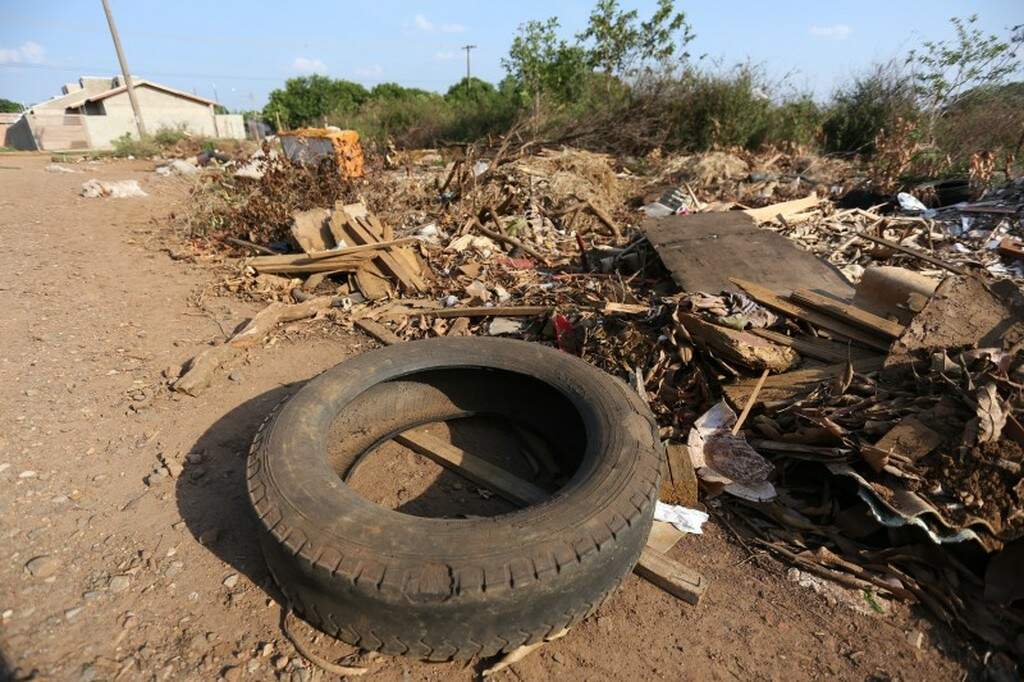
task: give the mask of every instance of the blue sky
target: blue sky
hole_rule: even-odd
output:
[[[132,73],[213,98],[232,109],[261,108],[269,92],[288,78],[314,71],[371,85],[385,80],[442,92],[464,75],[465,61],[460,46],[472,43],[473,75],[497,82],[503,75],[500,63],[519,23],[558,15],[566,38],[583,28],[593,2],[585,0],[558,3],[524,0],[514,2],[422,1],[329,2],[265,3],[254,0],[192,1],[110,0]],[[686,11],[698,37],[690,50],[730,64],[746,60],[763,64],[770,74],[795,88],[826,96],[836,83],[873,61],[888,60],[925,39],[949,36],[948,17],[976,12],[984,29],[1004,34],[1007,26],[1024,23],[1024,0],[978,0],[969,3],[951,0],[854,0],[766,2],[750,0],[676,1]],[[114,75],[118,69],[100,0],[0,0],[0,97],[33,104],[59,93],[60,85],[81,75]],[[623,7],[636,7],[646,17],[655,0],[622,0]]]

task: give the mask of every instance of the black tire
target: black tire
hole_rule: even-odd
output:
[[[300,615],[320,629],[363,649],[435,660],[495,655],[542,639],[579,622],[598,607],[636,563],[650,530],[663,458],[655,422],[648,408],[624,383],[567,354],[536,344],[491,338],[443,339],[402,344],[362,355],[334,367],[307,384],[267,419],[254,440],[247,467],[249,497],[261,524],[261,544],[274,579]],[[499,414],[527,424],[546,437],[554,453],[575,470],[568,483],[542,503],[491,518],[447,519],[414,517],[375,505],[348,488],[341,478],[367,449],[417,424],[477,414]],[[327,452],[331,434],[342,444]]]

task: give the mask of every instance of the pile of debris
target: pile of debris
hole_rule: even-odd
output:
[[[236,213],[247,238],[229,237],[235,253],[259,253],[232,261],[228,287],[275,301],[238,334],[195,360],[173,387],[193,394],[202,390],[220,365],[273,332],[276,321],[316,317],[341,328],[358,328],[385,344],[436,336],[505,335],[558,346],[628,381],[655,412],[671,453],[687,452],[700,476],[703,501],[759,560],[766,550],[805,571],[880,598],[916,601],[1002,654],[1024,659],[1022,591],[1014,571],[1024,556],[1024,298],[1021,293],[1024,183],[1019,181],[969,204],[838,209],[840,164],[780,156],[754,160],[725,155],[664,161],[660,175],[638,178],[605,156],[574,150],[516,150],[508,137],[486,161],[470,147],[451,163],[374,170],[336,196],[307,186],[308,205],[290,205],[286,229],[254,230],[253,214]],[[254,187],[243,197],[245,205],[271,200]],[[693,492],[670,490],[665,494],[694,505]]]

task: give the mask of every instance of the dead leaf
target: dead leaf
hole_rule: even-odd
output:
[[[998,440],[1006,423],[1008,414],[1008,402],[1001,400],[995,383],[988,383],[978,391],[977,398],[978,402],[977,415],[979,424],[978,443],[994,442]]]

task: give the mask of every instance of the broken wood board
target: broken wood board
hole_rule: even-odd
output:
[[[669,442],[666,447],[666,465],[662,478],[659,499],[666,503],[679,505],[692,508],[698,505],[698,482],[689,452],[688,445]]]
[[[746,209],[741,211],[758,223],[776,220],[779,216],[788,221],[802,213],[816,207],[821,201],[815,192],[807,197],[774,204],[760,208]]]
[[[382,325],[372,320],[364,318],[357,318],[354,322],[355,326],[386,345],[392,345],[402,343],[402,339]]]
[[[872,348],[884,351],[889,350],[890,342],[871,333],[838,320],[830,316],[797,304],[780,296],[765,286],[732,276],[729,280],[739,287],[758,303],[788,316],[800,319]]]
[[[405,256],[401,256],[390,250],[375,255],[374,262],[378,268],[399,281],[403,289],[410,292],[419,292],[427,289],[426,283],[408,262]],[[380,239],[373,232],[367,221],[364,225],[363,219],[350,217],[342,207],[337,207],[331,219],[331,232],[336,235],[342,235],[346,242],[356,245],[368,245],[379,243]]]
[[[831,365],[797,370],[778,375],[770,376],[766,379],[755,404],[775,403],[782,402],[806,393],[823,381],[831,380],[846,370],[846,362]],[[746,403],[759,379],[753,378],[722,386],[723,392],[732,406],[740,410]],[[869,358],[859,358],[851,361],[855,371],[861,374],[881,370],[885,358],[879,354]]]
[[[722,360],[730,364],[737,364],[756,370],[768,370],[777,373],[784,372],[799,364],[799,354],[790,347],[775,344],[760,337],[749,333],[708,323],[693,315],[679,311],[676,316],[677,321],[697,345],[712,352]]]
[[[724,290],[739,291],[729,280],[730,276],[758,282],[772,289],[788,292],[795,288],[806,288],[825,291],[844,299],[853,296],[853,287],[835,267],[794,245],[792,241],[770,230],[759,228],[751,218],[740,210],[652,218],[644,221],[640,228],[657,252],[665,266],[681,289],[689,292],[702,291],[716,293]]]
[[[307,253],[329,250],[335,246],[335,241],[327,224],[327,219],[330,213],[327,209],[317,208],[296,212],[292,217],[291,234],[302,250]]]
[[[900,324],[879,316],[848,303],[828,297],[806,289],[802,289],[793,292],[790,297],[793,302],[819,311],[880,336],[895,338],[902,334],[904,327]]]
[[[848,359],[870,357],[876,356],[877,352],[832,341],[824,338],[809,336],[793,337],[777,332],[766,329],[751,329],[750,333],[778,344],[791,347],[803,356],[830,363],[844,362]]]
[[[361,265],[354,273],[355,283],[361,293],[369,300],[378,300],[391,297],[393,292],[389,280],[371,260]]]
[[[331,296],[313,297],[303,302],[291,304],[279,302],[272,303],[258,313],[230,338],[222,344],[208,348],[191,359],[187,364],[184,372],[172,385],[173,390],[197,396],[209,386],[216,370],[238,355],[246,348],[259,342],[280,323],[294,321],[311,317],[331,307],[336,299]]]
[[[414,429],[405,432],[393,438],[396,442],[426,456],[437,463],[461,474],[473,482],[487,487],[508,501],[525,506],[542,502],[550,497],[551,493],[495,465],[420,430]],[[637,574],[673,595],[692,604],[698,604],[708,585],[707,580],[700,574],[649,546],[645,546],[635,570]]]
[[[883,450],[903,456],[913,462],[928,454],[944,441],[942,436],[913,416],[906,416],[898,423],[874,445]]]

